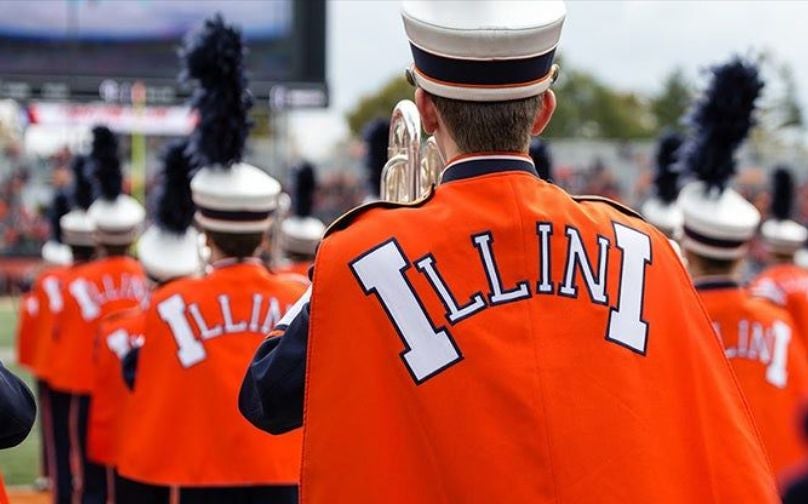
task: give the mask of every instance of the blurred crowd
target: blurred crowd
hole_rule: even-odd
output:
[[[70,185],[70,177],[67,163],[71,155],[67,147],[45,158],[27,155],[18,144],[7,144],[0,152],[0,255],[0,294],[14,294],[24,288],[30,280],[31,265],[36,262],[49,231],[45,212],[53,191]],[[633,153],[625,156],[626,146],[616,145],[618,162],[604,159],[595,153],[588,162],[568,161],[553,151],[552,180],[572,194],[600,195],[637,208],[652,192],[653,166],[649,155]],[[362,203],[371,193],[370,185],[361,167],[365,152],[361,149],[351,149],[348,162],[341,161],[332,166],[327,163],[317,167],[320,181],[315,200],[314,215],[328,224],[346,211]],[[741,171],[736,183],[742,194],[756,205],[763,215],[767,215],[770,199],[766,171],[755,167],[747,167]],[[801,183],[795,212],[798,222],[808,223],[808,183]],[[750,265],[754,274],[763,257],[763,248],[753,243]],[[149,195],[154,182],[150,176],[145,187]]]

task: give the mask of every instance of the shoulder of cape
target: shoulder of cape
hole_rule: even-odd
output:
[[[593,195],[579,195],[577,196],[572,196],[573,200],[580,203],[602,203],[608,205],[626,215],[645,221],[644,217],[636,211],[620,203],[605,197]]]
[[[343,230],[348,227],[362,215],[369,210],[378,208],[383,209],[408,208],[418,207],[423,205],[431,199],[435,192],[433,187],[428,193],[421,198],[412,202],[401,203],[381,200],[363,204],[348,211],[339,217],[329,225],[325,232],[324,237],[327,237],[337,231]]]

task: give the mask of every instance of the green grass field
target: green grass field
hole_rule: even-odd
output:
[[[14,448],[6,450],[0,450],[0,469],[7,485],[31,485],[38,474],[41,437],[38,424],[27,439],[20,445]],[[16,319],[17,299],[3,298],[0,302],[0,355],[3,355],[3,364],[27,382],[33,391],[34,387],[31,377],[25,370],[16,365],[14,354],[14,337],[16,330]]]

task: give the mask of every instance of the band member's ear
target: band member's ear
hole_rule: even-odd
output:
[[[540,99],[541,101],[534,120],[531,131],[531,136],[537,136],[541,134],[546,127],[552,117],[557,105],[555,94],[552,90],[547,90],[541,95]]]
[[[415,102],[421,117],[422,127],[427,134],[433,134],[437,129],[439,125],[439,122],[436,109],[430,95],[420,88],[415,90]]]

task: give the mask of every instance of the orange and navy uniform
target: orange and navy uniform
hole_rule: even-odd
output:
[[[38,317],[40,312],[38,299],[33,289],[21,297],[20,301],[16,335],[17,355],[18,363],[28,369],[32,374],[35,372],[34,365],[35,358],[39,337],[37,330]]]
[[[106,315],[138,306],[147,300],[148,290],[144,273],[140,263],[129,257],[111,257],[72,266],[66,274],[62,285],[64,308],[56,321],[57,332],[52,351],[50,378],[52,387],[58,390],[83,395],[91,394],[94,386],[94,363],[99,323]]]
[[[129,392],[123,378],[122,361],[127,354],[142,343],[144,336],[144,312],[139,306],[128,310],[121,310],[106,316],[100,321],[98,335],[98,345],[96,349],[95,371],[92,406],[89,422],[88,444],[87,449],[89,458],[110,467],[116,466],[117,444],[121,436],[120,429],[122,418]]]
[[[287,309],[306,290],[304,285],[286,281],[268,271],[258,260],[220,260],[206,277],[199,279],[180,279],[163,286],[153,292],[144,323],[145,343],[139,351],[134,389],[128,407],[138,414],[125,416],[118,458],[118,471],[125,478],[154,485],[177,487],[231,487],[261,485],[296,485],[299,480],[301,431],[270,439],[239,416],[237,405],[238,391],[244,371],[257,347]]]
[[[718,277],[696,280],[696,287],[718,334],[756,420],[776,474],[781,478],[808,454],[802,440],[800,416],[808,403],[808,361],[805,348],[788,312],[767,300],[755,297],[732,280]]]
[[[530,159],[520,155],[480,155],[460,158],[449,164],[433,194],[414,204],[371,203],[332,224],[317,253],[309,301],[305,295],[283,320],[284,334],[263,344],[247,373],[240,398],[242,413],[259,427],[276,432],[304,423],[304,439],[301,480],[301,503],[508,502],[620,503],[627,502],[777,502],[776,486],[761,441],[730,366],[688,276],[666,238],[631,211],[600,198],[572,198],[561,189],[540,180]]]
[[[64,307],[64,300],[62,288],[64,283],[64,279],[70,268],[69,266],[53,266],[45,269],[37,278],[31,291],[35,297],[38,310],[33,337],[36,339],[32,353],[32,373],[45,382],[49,382],[49,372],[51,368],[52,354],[51,348],[55,338],[55,320],[61,313]]]
[[[808,271],[792,263],[774,265],[767,268],[751,283],[750,288],[755,295],[765,297],[778,304],[784,306],[792,317],[802,340],[803,346],[808,347]]]

